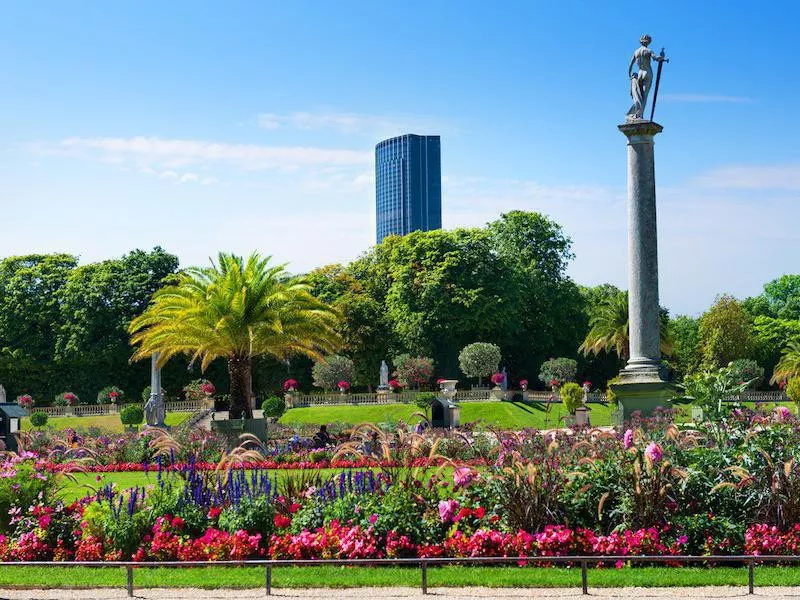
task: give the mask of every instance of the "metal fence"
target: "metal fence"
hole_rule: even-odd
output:
[[[165,561],[134,562],[130,561],[105,562],[95,561],[55,562],[0,562],[0,567],[54,567],[125,568],[127,593],[130,598],[134,596],[134,569],[153,568],[205,568],[217,566],[254,567],[263,567],[265,594],[269,596],[273,590],[272,577],[274,568],[281,567],[331,566],[401,566],[416,567],[420,569],[420,586],[422,594],[428,594],[428,567],[447,565],[491,565],[506,564],[561,565],[579,566],[581,574],[581,585],[584,596],[589,593],[589,567],[607,563],[611,565],[620,561],[631,564],[734,564],[748,569],[748,593],[753,595],[755,586],[755,567],[761,564],[800,563],[800,555],[782,556],[771,555],[761,556],[746,555],[676,556],[642,556],[620,555],[616,556],[520,556],[453,558],[341,559],[293,560]]]

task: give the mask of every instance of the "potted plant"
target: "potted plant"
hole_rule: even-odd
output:
[[[337,386],[341,394],[346,394],[350,388],[350,383],[347,381],[343,380],[338,382]]]
[[[17,397],[17,402],[21,407],[27,411],[30,411],[34,404],[34,401],[31,395],[24,394]]]

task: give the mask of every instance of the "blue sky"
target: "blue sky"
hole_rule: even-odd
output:
[[[321,1],[289,2],[5,2],[0,9],[0,256],[47,251],[69,251],[88,262],[159,244],[180,256],[183,265],[205,263],[218,249],[247,253],[253,248],[287,262],[295,272],[355,257],[374,243],[373,145],[383,137],[405,132],[442,135],[444,227],[480,225],[511,209],[538,210],[564,225],[578,255],[569,272],[578,283],[626,285],[625,139],[616,129],[629,105],[627,64],[642,32],[651,33],[655,50],[665,45],[672,62],[665,66],[656,118],[666,129],[656,140],[662,302],[674,312],[695,314],[707,308],[717,293],[758,294],[763,283],[783,273],[800,271],[800,129],[793,114],[800,88],[796,38],[800,4],[792,2],[670,2],[645,5],[627,2]]]

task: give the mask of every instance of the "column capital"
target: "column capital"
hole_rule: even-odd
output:
[[[652,138],[663,130],[663,126],[653,121],[636,121],[618,125],[618,129],[626,136],[631,144],[640,143],[652,143]]]

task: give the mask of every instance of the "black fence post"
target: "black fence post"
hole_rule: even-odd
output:
[[[754,594],[754,566],[753,561],[751,558],[748,562],[748,581],[749,593],[750,595]]]
[[[428,585],[427,578],[427,562],[422,560],[420,564],[421,566],[421,586],[423,595],[427,595],[428,591],[427,590]]]
[[[265,574],[265,590],[267,596],[271,595],[272,583],[272,569],[271,565],[267,564]]]
[[[126,567],[127,571],[127,593],[128,597],[133,597],[133,569],[130,565]]]
[[[582,593],[587,596],[588,592],[588,580],[587,565],[587,561],[583,560],[585,561],[581,561],[581,566],[582,588]]]

